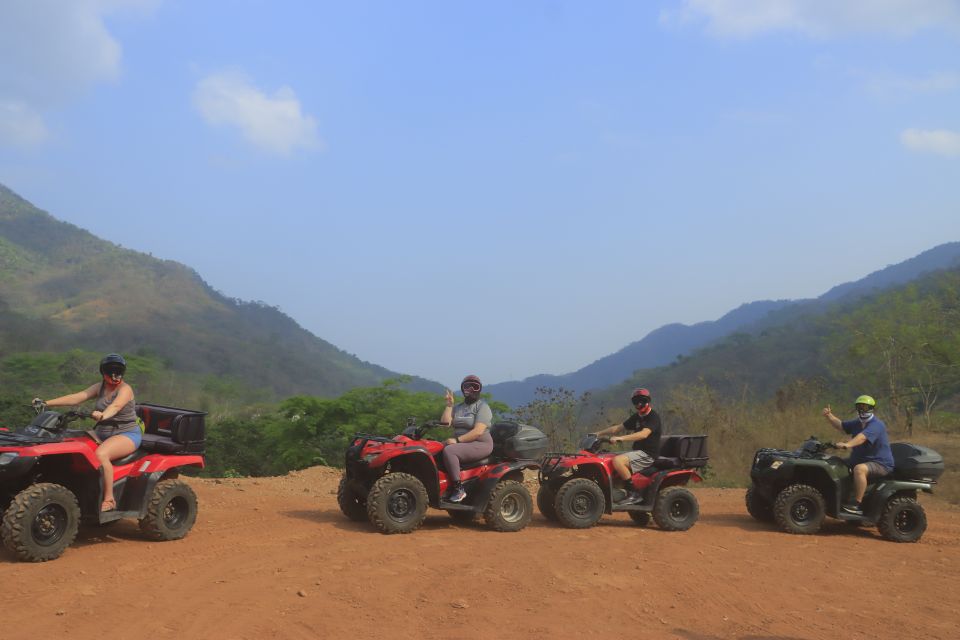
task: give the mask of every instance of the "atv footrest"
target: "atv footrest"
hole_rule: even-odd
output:
[[[111,510],[113,511],[100,512],[99,517],[99,523],[104,524],[125,518],[139,518],[140,514],[139,511],[127,511]]]
[[[617,505],[615,502],[612,506],[611,510],[615,512],[623,511],[624,512],[632,511],[645,512],[650,512],[653,510],[654,504],[646,504],[642,503],[623,505]]]
[[[446,510],[459,511],[475,511],[476,509],[474,505],[468,504],[451,502],[446,500],[441,500],[439,504],[438,508]]]

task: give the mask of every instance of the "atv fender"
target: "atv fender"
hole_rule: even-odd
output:
[[[369,461],[367,467],[373,474],[373,479],[380,477],[385,471],[389,463],[390,472],[403,472],[412,475],[422,482],[427,491],[430,505],[437,506],[440,500],[439,480],[436,462],[425,447],[419,446],[409,446],[393,448],[381,453]]]
[[[539,464],[534,461],[513,461],[497,463],[494,467],[478,485],[474,491],[472,502],[477,512],[483,512],[494,489],[500,481],[510,476],[516,476],[519,482],[523,480],[522,472],[526,469],[539,469]]]
[[[897,480],[885,480],[881,478],[873,486],[869,487],[864,500],[863,509],[866,517],[872,524],[878,520],[887,502],[896,495],[903,495],[908,497],[915,498],[918,491],[932,493],[932,487],[929,483]]]

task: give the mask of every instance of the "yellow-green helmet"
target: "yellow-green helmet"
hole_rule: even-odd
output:
[[[876,404],[876,402],[874,398],[868,395],[860,395],[855,401],[855,405],[864,404],[874,408]]]

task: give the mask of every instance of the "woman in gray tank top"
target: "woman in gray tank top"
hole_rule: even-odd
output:
[[[142,434],[136,418],[134,394],[131,386],[122,380],[126,367],[126,361],[118,354],[110,354],[100,361],[101,382],[92,385],[85,390],[46,401],[46,406],[72,406],[96,398],[96,404],[90,416],[97,421],[96,434],[101,443],[96,450],[96,456],[103,469],[103,494],[102,511],[113,510],[117,508],[113,490],[114,473],[112,461],[131,454],[139,447]]]
[[[477,376],[469,375],[461,382],[461,390],[464,396],[464,402],[455,405],[453,393],[446,389],[446,407],[440,419],[440,423],[453,425],[454,437],[446,440],[442,455],[450,486],[447,499],[453,502],[461,502],[467,495],[460,480],[460,464],[480,460],[490,455],[494,444],[489,429],[492,422],[492,413],[486,402],[480,398],[482,384]]]

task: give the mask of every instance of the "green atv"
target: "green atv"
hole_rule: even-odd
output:
[[[750,474],[752,483],[746,494],[746,509],[757,521],[774,522],[787,533],[812,534],[819,530],[826,515],[856,525],[877,526],[883,538],[897,542],[917,542],[928,527],[925,512],[917,499],[919,491],[930,493],[944,469],[943,459],[937,452],[921,446],[905,443],[893,443],[891,447],[896,467],[891,474],[878,478],[868,477],[868,485],[862,504],[863,516],[844,512],[841,507],[853,496],[853,475],[845,459],[826,453],[835,447],[812,436],[796,451],[763,448],[756,452]]]

